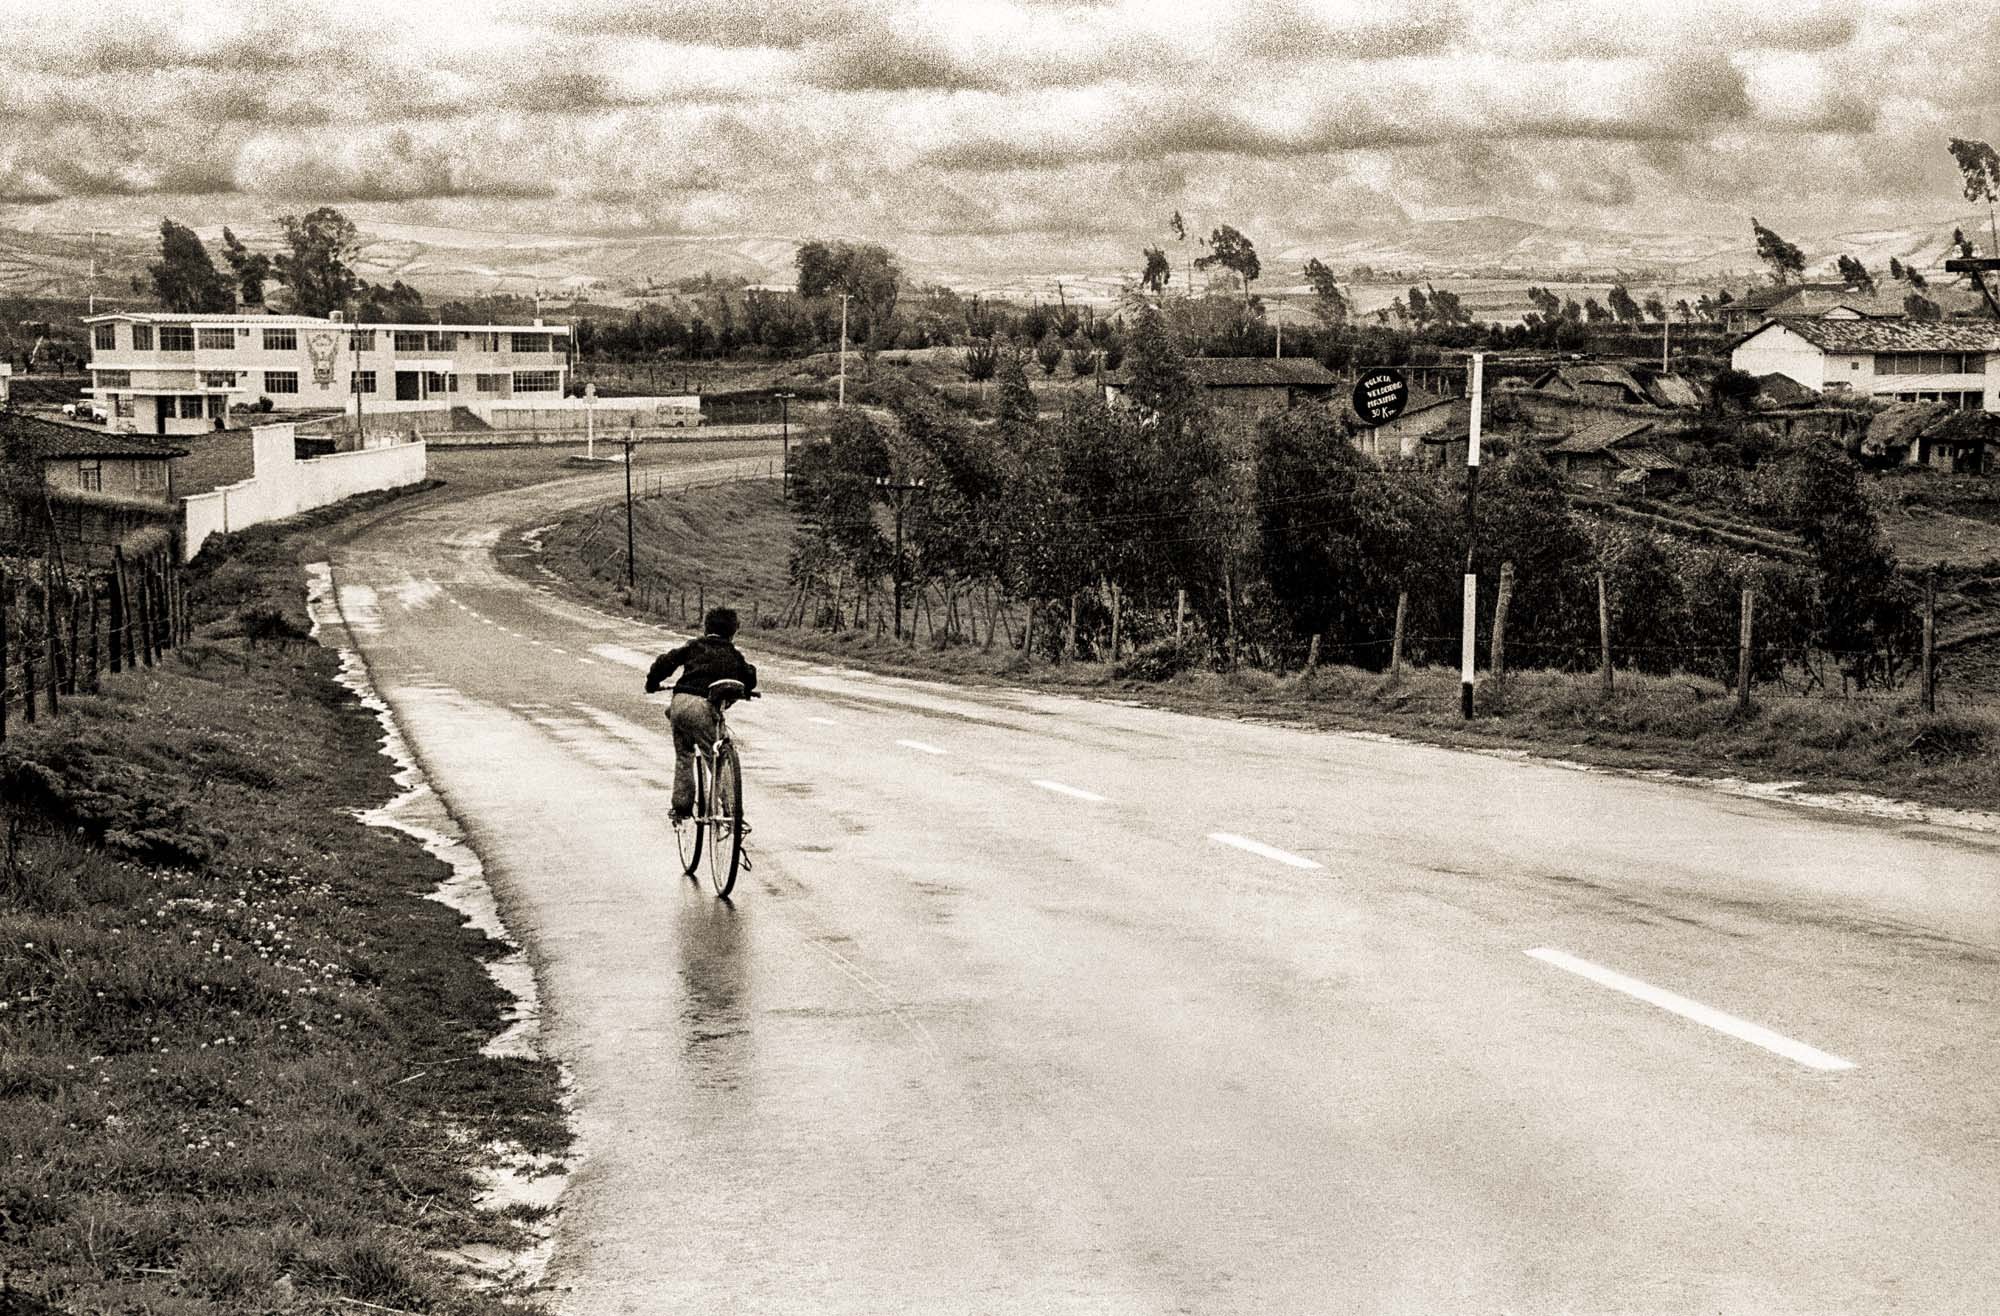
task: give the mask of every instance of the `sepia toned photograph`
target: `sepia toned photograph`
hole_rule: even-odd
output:
[[[2000,80],[2000,8],[1896,0],[0,0],[0,1316],[1979,1316],[2000,1303]]]

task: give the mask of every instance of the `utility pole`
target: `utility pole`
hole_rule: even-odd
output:
[[[635,586],[634,533],[632,483],[632,441],[629,437],[624,443],[625,471],[625,500],[627,539],[627,575],[628,595]]]
[[[852,294],[841,293],[842,306],[840,360],[838,404],[842,409],[845,405],[845,385],[847,361],[848,325],[848,303]]]
[[[925,479],[920,478],[914,481],[897,481],[887,477],[876,477],[876,486],[893,496],[895,513],[895,551],[893,573],[895,621],[895,638],[902,639],[903,589],[904,574],[903,553],[903,523],[909,495],[927,492]]]
[[[783,447],[783,459],[781,479],[782,496],[788,499],[790,487],[789,454],[789,418],[788,413],[789,401],[797,395],[791,392],[782,392],[775,395],[781,404],[781,416]]]
[[[1467,550],[1463,587],[1461,682],[1462,718],[1472,719],[1475,671],[1477,580],[1475,558],[1477,529],[1476,496],[1479,468],[1483,394],[1483,352],[1471,353],[1471,389],[1467,460],[1466,518]]]
[[[363,391],[361,387],[361,360],[360,343],[361,331],[357,323],[349,331],[352,367],[351,382],[354,400],[357,441],[357,448],[365,448],[365,426],[363,416]]]

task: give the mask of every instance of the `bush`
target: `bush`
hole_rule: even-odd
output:
[[[1206,654],[1201,647],[1167,638],[1144,645],[1135,650],[1115,665],[1113,674],[1118,678],[1154,682],[1165,681],[1203,665]]]

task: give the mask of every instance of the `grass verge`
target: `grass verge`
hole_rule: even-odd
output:
[[[231,536],[197,564],[192,596],[202,633],[152,668],[104,678],[103,693],[65,700],[63,716],[9,736],[0,762],[0,1264],[13,1288],[73,1311],[348,1313],[375,1308],[448,1313],[521,1310],[504,1295],[472,1289],[437,1252],[478,1242],[511,1248],[525,1241],[521,1220],[478,1212],[473,1157],[496,1140],[546,1154],[568,1143],[551,1062],[480,1055],[512,1004],[481,966],[506,950],[427,897],[448,871],[410,839],[353,817],[396,794],[373,715],[335,682],[336,656],[305,639],[300,553],[358,507],[351,503],[302,521]]]
[[[1529,751],[1601,766],[1805,781],[1812,790],[1855,790],[1953,808],[2000,810],[2000,715],[1989,709],[1949,709],[1925,716],[1910,700],[1764,697],[1743,712],[1726,689],[1710,680],[1619,673],[1613,697],[1601,696],[1596,677],[1525,671],[1509,677],[1503,700],[1488,682],[1480,687],[1480,718],[1462,722],[1458,676],[1454,670],[1408,670],[1395,680],[1365,670],[1327,666],[1310,673],[1184,671],[1155,680],[1132,675],[1139,665],[1028,663],[1011,647],[910,645],[869,633],[775,627],[792,596],[787,569],[794,526],[776,487],[766,481],[641,502],[636,509],[638,594],[624,592],[623,507],[577,517],[543,536],[542,562],[582,595],[621,604],[646,603],[672,621],[698,614],[697,599],[736,606],[745,618],[744,647],[808,657],[895,674],[1116,695],[1196,714],[1280,719],[1320,728],[1387,733],[1439,745]]]

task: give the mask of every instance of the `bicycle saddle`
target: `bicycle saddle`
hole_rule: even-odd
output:
[[[745,698],[748,692],[743,682],[735,679],[724,679],[712,682],[707,689],[707,697],[711,700],[725,705]]]

